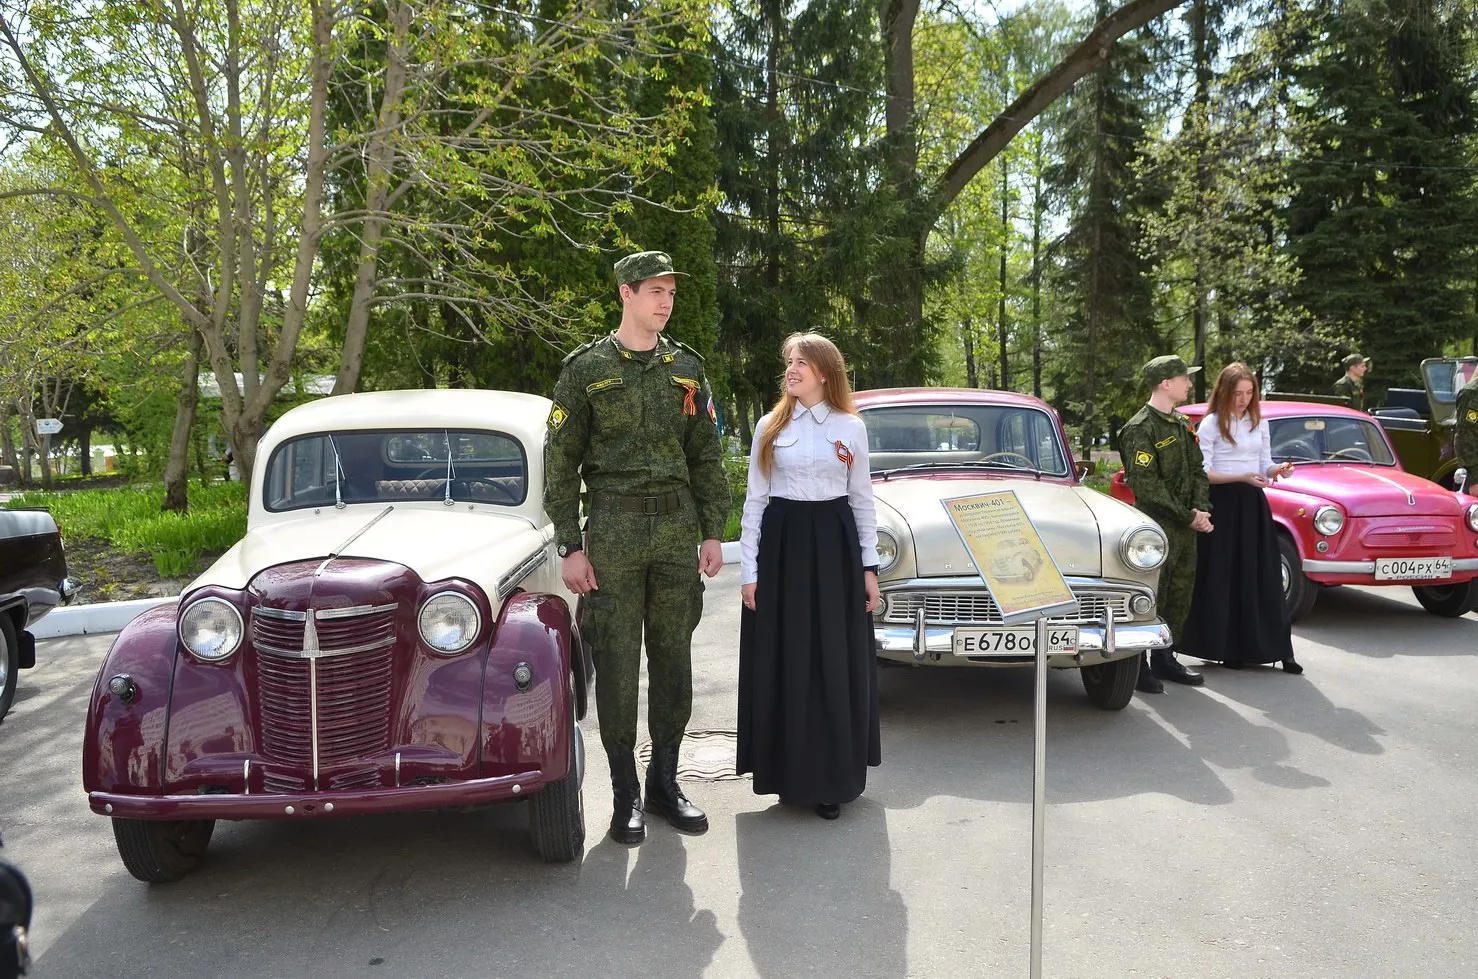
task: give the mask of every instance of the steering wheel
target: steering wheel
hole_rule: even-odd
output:
[[[1037,468],[1035,462],[1021,453],[1010,451],[997,451],[986,455],[976,461],[983,462],[987,462],[998,457],[1012,457],[1020,459],[1025,462],[1027,467],[1033,469]]]
[[[1328,459],[1336,459],[1347,456],[1354,461],[1372,462],[1373,458],[1369,451],[1359,446],[1352,446],[1333,452],[1328,455]]]

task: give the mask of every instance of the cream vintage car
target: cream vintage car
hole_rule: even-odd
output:
[[[178,880],[204,856],[216,819],[312,820],[527,800],[533,849],[546,861],[574,861],[583,853],[583,741],[577,721],[584,714],[592,671],[561,579],[542,495],[542,449],[549,400],[505,392],[428,390],[356,394],[317,401],[289,411],[263,436],[251,485],[246,535],[173,602],[144,613],[120,634],[102,664],[92,696],[84,743],[83,780],[93,812],[110,817],[121,859],[132,874],[144,881]]]
[[[904,665],[1025,666],[1034,660],[1034,628],[1006,625],[940,500],[1008,489],[1015,490],[1078,601],[1077,613],[1051,618],[1050,623],[1079,627],[1076,652],[1048,654],[1049,667],[1079,669],[1089,699],[1102,709],[1123,709],[1132,697],[1141,653],[1171,646],[1169,629],[1156,615],[1155,589],[1167,546],[1162,532],[1150,517],[1080,483],[1089,467],[1073,464],[1057,414],[1040,399],[1004,392],[969,389],[917,388],[858,392],[855,402],[867,428],[879,527],[880,585],[884,601],[874,620],[880,659]],[[1014,557],[1007,574],[1036,570]]]

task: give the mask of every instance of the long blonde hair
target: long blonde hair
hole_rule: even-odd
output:
[[[835,410],[851,414],[857,414],[842,354],[832,341],[816,333],[795,333],[786,338],[782,345],[782,361],[787,362],[792,352],[798,352],[803,359],[816,370],[824,381],[823,390],[824,400]],[[758,460],[761,471],[768,477],[772,471],[775,441],[791,419],[797,399],[787,391],[782,379],[782,396],[767,416],[763,432],[759,436]]]
[[[1231,431],[1231,403],[1238,385],[1243,379],[1252,382],[1252,395],[1246,412],[1253,428],[1261,422],[1258,383],[1251,369],[1241,362],[1234,362],[1224,367],[1217,378],[1209,404],[1209,411],[1216,414],[1218,427],[1223,437],[1231,444],[1236,444]]]

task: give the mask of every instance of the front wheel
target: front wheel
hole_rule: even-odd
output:
[[[207,849],[216,820],[175,820],[169,821],[139,820],[115,817],[112,821],[116,845],[125,867],[138,880],[150,883],[178,881],[196,867]]]
[[[565,863],[577,860],[584,854],[585,832],[582,791],[584,768],[584,742],[582,729],[572,721],[572,758],[569,770],[563,778],[539,791],[529,799],[529,819],[531,840],[536,853],[545,863]]]
[[[1478,589],[1473,581],[1437,586],[1413,586],[1413,591],[1418,601],[1427,612],[1439,616],[1449,618],[1457,618],[1478,607],[1474,602],[1478,597]]]
[[[1306,578],[1301,569],[1302,560],[1294,541],[1280,533],[1278,537],[1281,576],[1285,608],[1289,616],[1290,623],[1296,623],[1310,612],[1318,596],[1318,584]]]
[[[4,717],[12,705],[16,690],[19,667],[19,645],[9,612],[0,612],[0,720]]]
[[[1090,702],[1103,710],[1120,710],[1126,707],[1132,698],[1139,671],[1140,655],[1110,662],[1086,666],[1080,669],[1083,684]]]

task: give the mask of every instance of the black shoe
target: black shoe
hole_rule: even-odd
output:
[[[1150,654],[1152,674],[1160,679],[1191,686],[1198,686],[1204,684],[1204,677],[1200,674],[1190,670],[1178,661],[1172,651],[1154,651]]]
[[[1282,661],[1282,668],[1284,672],[1293,675],[1300,675],[1304,673],[1304,668],[1291,657]]]
[[[1142,693],[1157,694],[1164,694],[1164,688],[1163,683],[1153,675],[1146,659],[1142,654],[1139,670],[1139,674],[1135,689]]]
[[[817,815],[826,820],[835,820],[839,818],[840,812],[840,805],[823,803],[815,805],[815,811]]]
[[[663,817],[675,828],[682,832],[701,834],[708,830],[708,821],[706,815],[686,798],[678,787],[676,780],[678,745],[653,747],[651,762],[647,770],[646,787],[646,809]]]
[[[609,830],[610,837],[616,842],[626,844],[638,844],[644,840],[646,833],[640,786],[634,758],[630,752],[621,752],[613,755],[608,753],[611,763],[611,773],[614,793],[613,812]]]
[[[1237,670],[1241,670],[1245,668],[1245,664],[1239,660],[1224,660],[1221,665],[1226,669]]]

